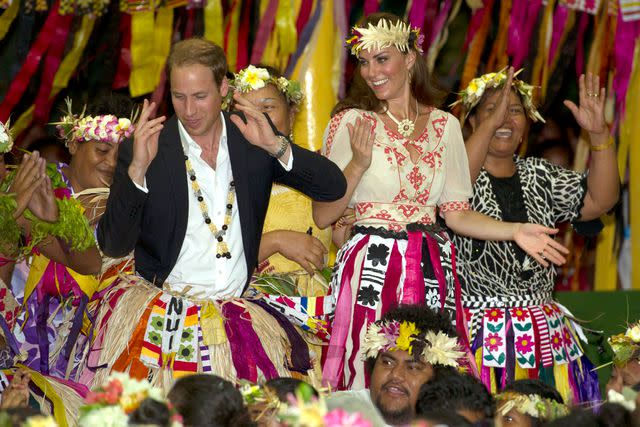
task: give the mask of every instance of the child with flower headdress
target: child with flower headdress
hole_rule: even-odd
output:
[[[24,337],[20,350],[27,355],[26,365],[44,374],[66,379],[79,380],[76,371],[84,356],[85,342],[91,337],[93,329],[91,314],[99,299],[119,271],[124,271],[124,265],[117,261],[102,257],[96,246],[94,229],[103,211],[114,171],[118,145],[133,129],[130,119],[133,109],[133,103],[126,97],[113,95],[100,98],[80,111],[74,112],[71,103],[67,101],[68,112],[56,125],[60,136],[71,153],[71,161],[69,165],[61,163],[47,165],[48,173],[53,177],[52,187],[59,203],[73,203],[79,216],[63,215],[60,222],[79,236],[92,248],[90,253],[75,253],[76,249],[63,248],[62,256],[45,252],[35,253],[30,262],[29,274],[24,284],[14,283],[14,288],[23,294],[25,313],[20,323]]]
[[[569,414],[569,408],[565,405],[561,395],[556,389],[538,380],[519,380],[510,384],[499,394],[495,396],[497,404],[496,419],[496,425],[503,426],[538,427]]]
[[[519,79],[512,68],[473,79],[460,96],[464,116],[474,130],[466,142],[471,177],[474,181],[471,207],[496,219],[518,222],[532,221],[551,227],[568,220],[577,227],[579,222],[597,218],[614,206],[618,197],[619,183],[615,146],[604,118],[605,92],[596,75],[581,76],[579,82],[579,105],[565,101],[579,124],[590,136],[591,152],[589,173],[577,173],[536,158],[519,158],[516,153],[530,122],[544,120],[532,101],[534,87]],[[591,363],[582,352],[581,341],[586,339],[577,324],[570,320],[569,312],[552,299],[556,270],[553,265],[565,262],[566,253],[558,243],[550,240],[533,253],[527,253],[509,242],[498,240],[484,242],[457,234],[453,238],[457,248],[466,328],[482,381],[494,392],[510,381],[527,378],[540,378],[556,386],[567,402],[574,403],[599,400],[598,380]]]
[[[285,313],[293,323],[308,331],[315,333],[322,339],[326,337],[328,320],[323,308],[332,306],[326,296],[330,271],[326,266],[326,259],[331,240],[331,228],[319,229],[312,218],[312,199],[286,185],[273,184],[259,248],[257,273],[248,292],[252,294],[260,292],[266,303]],[[284,135],[292,135],[295,118],[304,97],[299,82],[285,78],[274,68],[262,65],[251,65],[236,74],[234,80],[230,82],[231,87],[257,106],[259,110],[267,114],[278,131]],[[319,357],[320,347],[315,347]]]
[[[379,13],[367,16],[352,31],[346,43],[359,62],[348,95],[335,108],[324,137],[324,154],[342,169],[348,181],[347,194],[335,203],[316,202],[313,206],[316,223],[322,228],[337,222],[349,207],[355,210],[355,225],[351,237],[338,253],[332,283],[332,293],[337,300],[330,341],[323,368],[323,377],[328,384],[341,389],[361,388],[366,386],[360,339],[369,325],[398,303],[424,303],[433,309],[454,311],[457,316],[456,325],[462,328],[462,314],[454,246],[444,228],[437,223],[441,216],[449,228],[459,233],[483,240],[512,240],[527,253],[534,253],[551,240],[548,236],[553,230],[534,224],[516,224],[497,221],[471,210],[468,200],[472,193],[467,157],[458,120],[450,114],[437,108],[440,98],[432,83],[421,45],[423,38],[419,31],[395,15]],[[475,364],[470,356],[467,365]]]

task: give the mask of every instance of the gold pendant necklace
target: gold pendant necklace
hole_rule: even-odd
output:
[[[416,118],[412,121],[407,118],[401,121],[400,121],[392,114],[388,108],[386,112],[389,117],[397,126],[397,130],[399,134],[406,138],[412,135],[415,129],[415,124],[417,121],[419,113],[418,105],[418,101],[416,98]]]

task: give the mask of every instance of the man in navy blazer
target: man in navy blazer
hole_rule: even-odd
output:
[[[256,265],[261,235],[272,183],[277,181],[297,189],[316,200],[333,201],[345,196],[346,180],[337,165],[319,155],[296,146],[286,137],[278,134],[267,117],[240,95],[235,95],[237,114],[221,113],[221,102],[229,89],[226,77],[227,65],[223,50],[211,42],[201,39],[187,39],[173,45],[168,61],[172,103],[176,114],[168,120],[163,117],[153,118],[156,104],[145,101],[133,138],[124,142],[119,150],[117,166],[106,209],[97,231],[100,248],[108,256],[121,258],[135,249],[135,267],[138,274],[161,288],[164,283],[201,286],[209,290],[208,295],[219,298],[239,296],[246,287]]]

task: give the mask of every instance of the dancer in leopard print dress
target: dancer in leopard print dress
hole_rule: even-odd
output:
[[[471,175],[475,182],[471,208],[496,219],[507,221],[530,221],[552,227],[563,221],[584,221],[597,218],[611,208],[617,200],[619,184],[615,148],[604,120],[604,89],[600,89],[597,76],[581,77],[579,107],[569,101],[565,102],[582,128],[589,133],[591,148],[590,170],[588,174],[571,171],[537,158],[518,158],[515,154],[527,127],[527,117],[534,121],[543,121],[530,99],[533,87],[512,77],[513,69],[508,73],[491,73],[473,80],[461,98],[474,132],[467,142]],[[559,389],[568,404],[599,399],[598,379],[580,346],[580,338],[585,338],[578,325],[569,320],[569,312],[551,298],[557,270],[545,262],[551,258],[547,247],[532,256],[507,241],[482,241],[457,235],[453,239],[457,248],[467,331],[483,382],[494,392],[513,380],[538,377]]]

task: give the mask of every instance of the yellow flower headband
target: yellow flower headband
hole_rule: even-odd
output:
[[[376,25],[369,23],[367,27],[353,27],[351,31],[351,35],[345,42],[347,47],[349,47],[352,54],[357,56],[362,50],[382,49],[393,46],[405,54],[412,47],[421,54],[423,53],[422,44],[425,36],[420,34],[420,29],[416,27],[412,27],[399,19],[395,24],[384,18],[379,20]]]
[[[638,357],[638,353],[640,350],[640,320],[637,323],[630,325],[624,333],[615,335],[609,338],[608,341],[614,353],[613,362],[618,366],[622,366],[626,364],[635,357]]]
[[[257,90],[262,88],[269,84],[275,85],[279,91],[283,93],[288,103],[295,105],[299,105],[303,98],[303,94],[299,82],[293,80],[289,80],[284,77],[276,77],[272,76],[267,69],[250,65],[237,73],[234,79],[230,82],[232,87],[242,93],[246,93],[252,90]]]
[[[535,394],[526,395],[514,392],[505,392],[496,396],[499,406],[498,412],[504,416],[511,410],[515,410],[519,412],[544,421],[552,421],[556,419],[569,414],[569,408],[565,405],[554,400],[543,398],[539,395]]]
[[[465,118],[472,109],[476,107],[487,89],[498,88],[502,87],[505,83],[507,79],[506,68],[501,71],[485,74],[470,81],[464,91],[458,93],[459,99],[449,106],[453,106],[460,103],[465,107]],[[522,99],[523,105],[530,119],[535,122],[545,122],[544,118],[540,115],[533,102],[533,86],[515,78],[523,69],[519,69],[514,75],[512,85],[520,95]]]
[[[0,154],[6,153],[12,150],[13,144],[13,140],[12,133],[10,127],[10,122],[9,120],[5,123],[0,122]]]
[[[414,356],[419,355],[422,360],[433,365],[438,365],[458,367],[458,360],[465,354],[459,350],[457,339],[449,336],[443,332],[421,331],[416,327],[415,323],[405,321],[401,322],[395,321],[380,321],[370,324],[367,330],[362,346],[364,358],[375,358],[382,351],[394,351],[398,350],[405,351]]]

